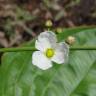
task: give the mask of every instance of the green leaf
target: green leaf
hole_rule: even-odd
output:
[[[67,37],[68,36],[73,35],[82,31],[88,30],[91,29],[95,29],[96,27],[94,26],[81,26],[83,27],[70,28],[64,28],[62,33],[58,35],[58,39],[61,40]]]
[[[81,51],[74,51],[70,52],[70,54],[68,64],[60,65],[56,64],[55,63],[53,67],[49,69],[44,71],[39,69],[33,65],[32,66],[31,60],[32,56],[32,52],[15,52],[5,53],[2,58],[2,64],[0,68],[0,96],[96,96],[96,51],[92,51],[85,50]],[[73,29],[64,30],[67,32],[60,33],[58,36],[59,40],[61,41],[69,35],[73,35],[72,34],[76,37],[76,42],[74,46],[82,45],[80,46],[87,45],[96,45],[96,29],[94,28],[86,29],[86,28],[82,30],[77,28]],[[25,46],[34,46],[34,39],[33,41],[29,43],[24,45]]]

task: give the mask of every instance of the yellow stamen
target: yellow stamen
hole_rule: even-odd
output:
[[[51,49],[47,49],[46,54],[47,57],[49,58],[53,57],[54,53],[54,50],[50,48]]]

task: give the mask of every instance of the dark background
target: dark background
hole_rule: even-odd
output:
[[[46,21],[50,19],[53,23],[53,29],[69,27],[85,26],[87,25],[91,26],[96,24],[96,0],[0,0],[0,47],[10,47],[17,46],[23,43],[32,39],[41,32],[45,30],[46,29],[45,24]]]

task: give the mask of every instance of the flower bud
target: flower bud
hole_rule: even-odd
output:
[[[62,28],[59,27],[55,30],[59,33],[62,33]]]
[[[68,44],[73,45],[75,41],[75,37],[71,36],[69,36],[66,41]]]
[[[47,20],[45,24],[47,28],[48,27],[52,27],[53,24],[51,20]]]

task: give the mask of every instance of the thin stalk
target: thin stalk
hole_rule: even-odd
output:
[[[16,52],[29,51],[35,51],[37,50],[33,47],[17,47],[13,48],[0,48],[0,52]],[[70,47],[70,50],[75,50],[73,51],[78,50],[96,50],[96,46],[73,46],[75,47]]]
[[[70,47],[70,50],[96,50],[96,46],[73,46],[75,47]]]
[[[13,48],[0,48],[0,52],[17,52],[20,51],[18,52],[27,51],[36,51],[36,49],[32,47],[17,47]]]

